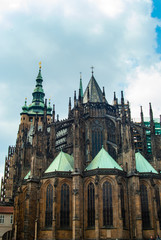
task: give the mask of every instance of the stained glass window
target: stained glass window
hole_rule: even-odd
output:
[[[93,159],[100,150],[103,144],[103,136],[102,131],[95,129],[97,130],[93,130],[92,133],[92,157]]]
[[[61,188],[61,203],[60,218],[60,226],[63,227],[69,227],[70,223],[69,214],[69,186],[67,184],[63,184]]]
[[[53,188],[51,184],[49,184],[47,188],[46,195],[46,205],[45,220],[45,225],[46,227],[50,227],[52,226],[52,222],[53,208]]]
[[[88,227],[92,227],[95,226],[95,192],[94,185],[93,183],[89,183],[88,188]]]
[[[147,188],[143,183],[140,187],[141,195],[141,200],[142,216],[142,223],[143,229],[151,228],[150,227],[150,216],[149,212],[148,197]]]
[[[112,200],[112,187],[110,183],[106,181],[103,185],[103,225],[107,227],[109,227],[113,225],[113,217]]]

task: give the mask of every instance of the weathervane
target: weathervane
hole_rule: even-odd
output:
[[[39,67],[41,70],[41,60],[39,63]]]
[[[92,71],[92,76],[94,72],[93,71],[94,67],[93,66],[91,67]]]

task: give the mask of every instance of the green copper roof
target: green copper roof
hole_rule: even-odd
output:
[[[158,173],[152,166],[143,156],[140,152],[136,152],[138,153],[135,153],[136,166],[136,170],[141,173],[148,173],[146,172],[150,173],[150,172],[158,174]]]
[[[53,161],[45,172],[46,173],[57,171],[73,171],[74,164],[74,160],[73,157],[68,154],[61,151],[58,155]]]
[[[23,107],[22,108],[23,112],[22,110],[22,113],[28,113],[28,111],[27,100],[25,98],[25,103]]]
[[[36,86],[32,95],[33,95],[33,99],[32,102],[40,102],[44,103],[44,96],[45,96],[42,84],[43,80],[43,79],[41,75],[41,69],[40,67],[38,75],[36,79]]]
[[[31,169],[26,176],[24,178],[26,181],[28,179],[31,173]]]
[[[96,156],[92,161],[87,167],[85,170],[91,170],[99,168],[104,169],[118,169],[122,171],[123,171],[123,170],[114,159],[110,156],[108,152],[102,147],[102,148]]]
[[[32,94],[33,96],[32,102],[28,107],[25,100],[25,104],[22,108],[23,112],[22,110],[21,114],[27,113],[25,114],[32,115],[37,115],[35,114],[43,115],[44,113],[44,106],[45,108],[44,101],[44,97],[45,95],[42,84],[43,80],[41,73],[41,66],[39,69],[38,75],[36,79],[36,85],[34,90]],[[47,110],[47,115],[51,115],[52,107],[51,109],[50,102],[49,103]]]
[[[100,88],[93,75],[92,76],[85,91],[83,98],[83,103],[87,103],[88,99],[88,87],[89,89],[89,101],[92,102],[103,102],[103,94]]]

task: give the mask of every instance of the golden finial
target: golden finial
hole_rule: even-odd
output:
[[[25,100],[27,100],[27,97],[25,97]]]
[[[49,99],[49,103],[51,100],[51,96]]]
[[[41,70],[41,60],[39,63],[39,67]]]

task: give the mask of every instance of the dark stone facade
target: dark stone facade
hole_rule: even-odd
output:
[[[6,193],[2,197],[2,201],[14,201],[14,212],[13,239],[25,240],[74,239],[72,240],[83,239],[148,239],[152,236],[161,235],[161,223],[160,219],[161,211],[161,176],[160,172],[161,166],[161,136],[155,135],[152,110],[150,105],[150,126],[152,146],[152,154],[148,157],[146,143],[146,128],[144,125],[143,114],[141,110],[141,123],[135,123],[131,120],[129,103],[124,102],[123,91],[121,95],[121,103],[119,103],[114,93],[114,105],[109,105],[105,97],[105,90],[101,91],[92,73],[91,79],[83,96],[80,88],[78,99],[74,95],[74,107],[71,106],[71,99],[69,99],[69,111],[67,119],[59,121],[59,117],[55,121],[55,105],[52,114],[48,111],[47,102],[44,105],[44,112],[32,114],[26,111],[26,104],[21,116],[21,122],[19,126],[18,135],[15,148],[10,153],[6,165],[9,161],[8,171],[3,186],[3,190],[6,189]],[[95,169],[88,171],[84,170],[103,146],[105,149],[123,169],[123,171],[115,169]],[[54,171],[50,173],[45,173],[45,171],[61,150],[66,153],[74,156],[74,168],[73,172]],[[156,174],[150,172],[140,173],[136,170],[135,153],[139,149],[150,162],[150,164],[160,173]],[[111,188],[111,193],[112,224],[105,225],[104,220],[104,185],[107,181]],[[146,198],[148,202],[147,209],[149,219],[149,226],[143,223],[145,219],[142,202],[141,185],[146,186],[147,192]],[[67,190],[69,203],[67,211],[62,209],[62,186],[68,186]],[[94,217],[90,212],[89,196],[90,192],[89,185],[93,186],[92,191],[94,211]],[[51,202],[48,203],[47,191],[49,185],[51,185],[52,192]],[[94,222],[93,226],[89,226],[89,217],[94,218]],[[26,179],[24,179],[30,170],[30,176]],[[159,189],[159,198],[156,194],[156,189]],[[47,204],[50,205],[49,214],[47,210]],[[139,139],[139,148],[136,143]],[[42,78],[39,72],[39,79]],[[63,215],[65,220],[61,220]],[[47,225],[47,217],[49,221]]]

